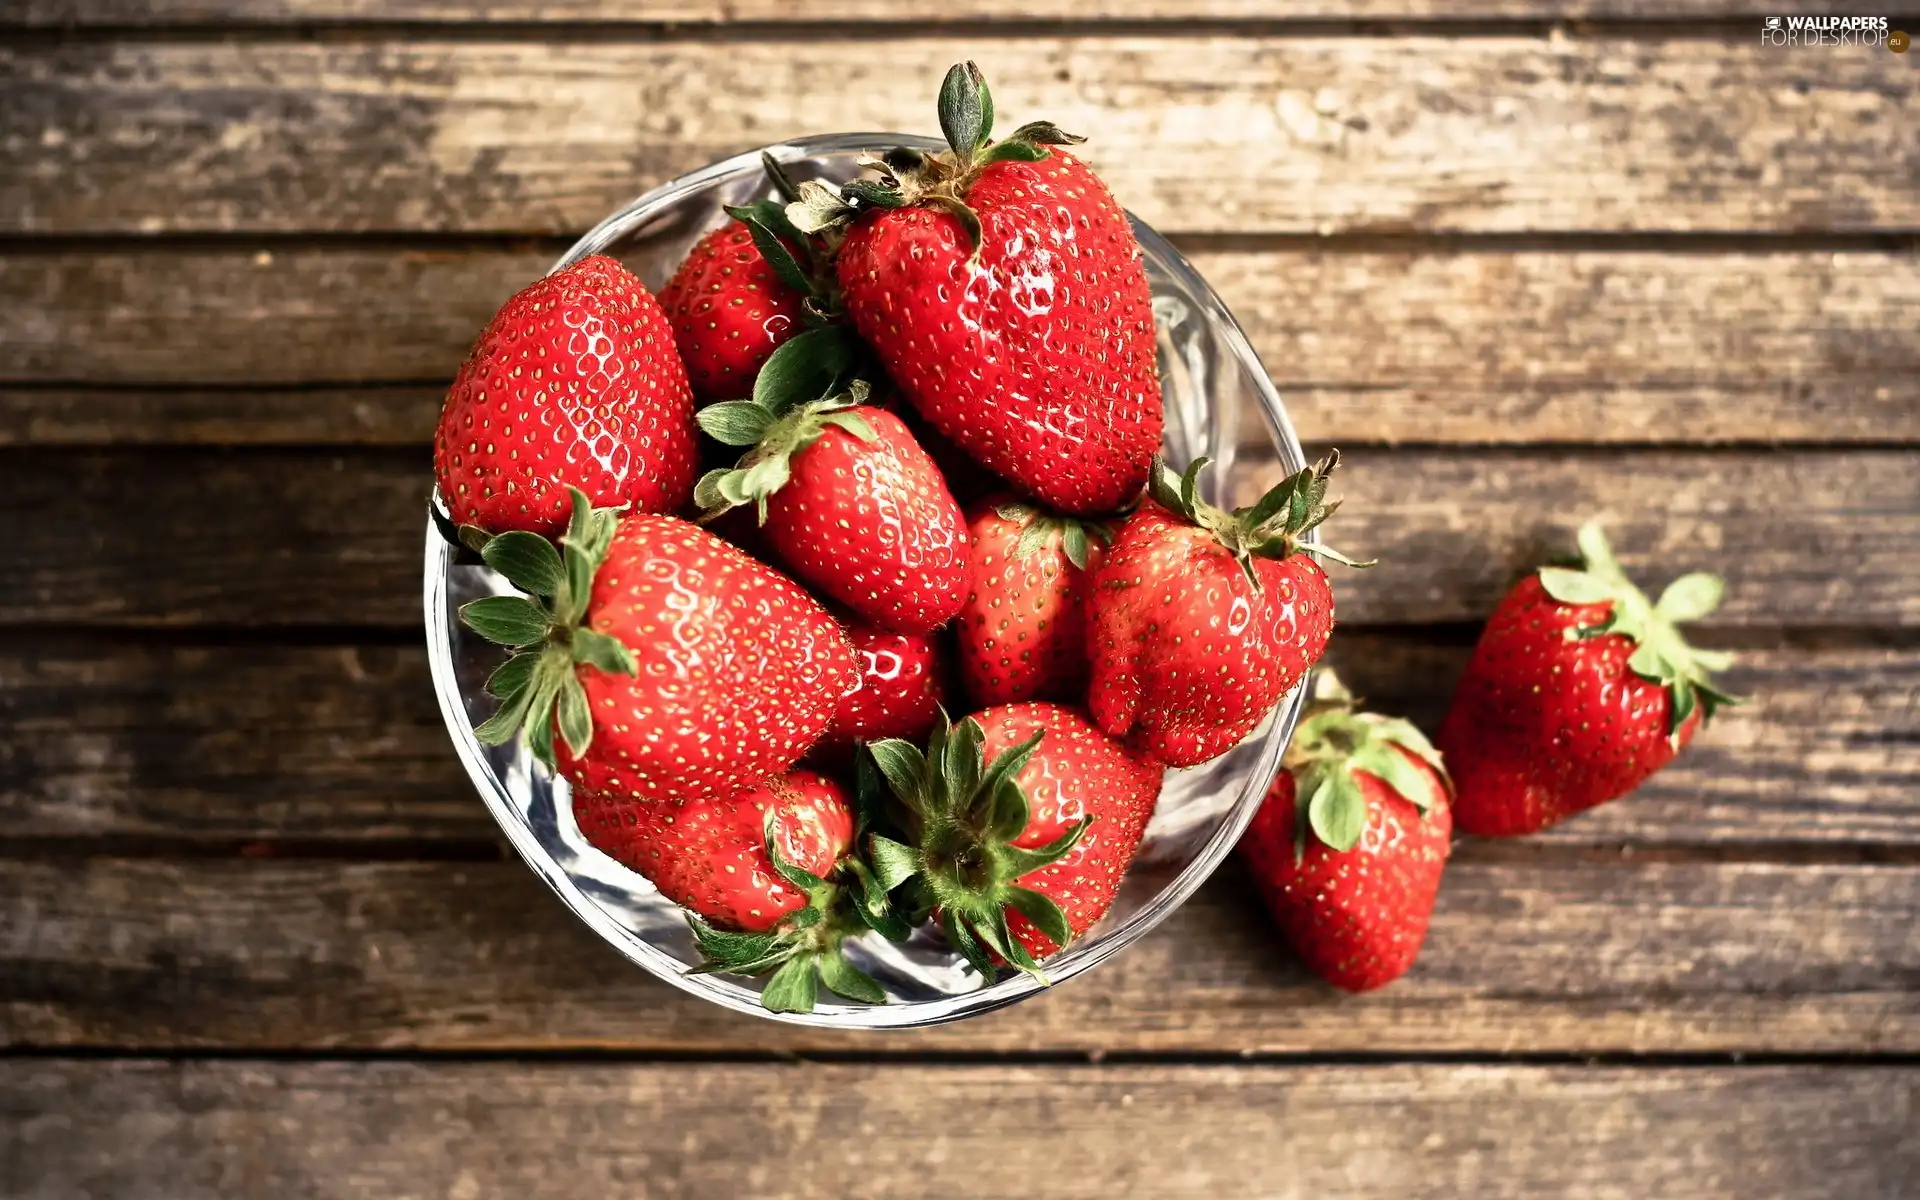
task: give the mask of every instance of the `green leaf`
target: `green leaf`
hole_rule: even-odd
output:
[[[983,227],[978,213],[965,203],[953,197],[936,194],[927,198],[925,202],[954,216],[960,223],[971,250],[970,261],[977,260],[981,250],[983,235]]]
[[[1182,502],[1182,511],[1188,513],[1198,513],[1197,478],[1213,459],[1204,455],[1193,460],[1182,474],[1180,480],[1180,494]]]
[[[1064,132],[1051,122],[1042,120],[1027,123],[1015,130],[1007,140],[1012,141],[1022,141],[1042,145],[1071,145],[1084,143],[1086,138]]]
[[[829,325],[803,332],[788,340],[773,352],[756,377],[752,400],[766,412],[780,416],[796,405],[820,398],[852,361],[856,349],[851,336],[844,327]]]
[[[864,443],[872,444],[879,440],[870,423],[860,414],[849,411],[840,411],[824,415],[821,419],[824,423],[840,428]]]
[[[1682,729],[1695,710],[1696,698],[1693,686],[1684,680],[1668,689],[1670,701],[1668,736],[1674,747],[1678,748]]]
[[[1693,663],[1702,670],[1709,672],[1719,672],[1729,669],[1735,661],[1735,656],[1732,652],[1711,650],[1694,649],[1690,652]]]
[[[1719,606],[1724,596],[1725,587],[1722,578],[1710,573],[1698,572],[1684,575],[1672,583],[1663,591],[1656,604],[1656,614],[1670,622],[1677,623],[1697,620],[1709,614]]]
[[[1652,642],[1643,642],[1638,645],[1628,661],[1628,667],[1637,674],[1651,681],[1662,682],[1672,679],[1676,673],[1673,666]]]
[[[969,166],[984,140],[989,118],[981,74],[975,63],[967,62],[952,67],[946,75],[939,93],[938,114],[942,132],[962,167]]]
[[[526,598],[514,596],[492,596],[469,602],[460,609],[462,620],[482,637],[497,644],[519,647],[537,643],[545,637],[549,624],[548,614],[539,604]]]
[[[1624,580],[1625,576],[1614,555],[1604,531],[1598,522],[1587,522],[1577,532],[1577,540],[1586,569],[1595,574],[1614,580]]]
[[[1082,838],[1094,819],[1090,814],[1082,817],[1067,833],[1036,850],[1009,845],[999,846],[994,852],[1006,878],[1016,880],[1056,862],[1067,855]]]
[[[972,927],[973,932],[985,946],[1011,965],[1035,977],[1042,983],[1048,983],[1046,976],[1040,972],[1038,964],[1022,943],[1013,937],[1008,927],[1004,908],[996,907],[986,920],[975,922]]]
[[[876,834],[869,838],[868,853],[876,878],[888,893],[922,870],[922,860],[918,851],[890,838]]]
[[[1156,455],[1149,473],[1149,491],[1155,502],[1172,512],[1181,513],[1183,503],[1180,491],[1180,478],[1162,456]]]
[[[1014,908],[1059,948],[1064,948],[1071,942],[1073,935],[1066,915],[1057,903],[1042,893],[1025,887],[1009,887],[1006,893],[1008,901]]]
[[[759,214],[748,209],[730,208],[726,210],[747,227],[754,243],[763,258],[785,285],[802,296],[809,296],[815,293],[812,281],[775,230],[768,225]],[[782,213],[781,224],[789,224]]]
[[[519,590],[537,596],[551,596],[563,584],[565,573],[560,554],[545,538],[527,531],[509,531],[491,539],[481,553],[487,565],[504,576]]]
[[[903,207],[908,199],[898,187],[872,180],[855,180],[842,185],[842,194],[868,207],[889,210]]]
[[[884,811],[884,800],[881,777],[865,744],[856,744],[854,754],[854,796],[856,815],[855,835],[856,839],[881,819]]]
[[[777,935],[766,933],[748,933],[717,930],[697,914],[687,911],[686,916],[702,954],[715,964],[728,969],[734,969],[741,965],[764,960],[776,952],[780,940]]]
[[[1367,808],[1364,796],[1347,771],[1335,769],[1330,771],[1311,797],[1308,810],[1309,822],[1315,835],[1330,848],[1341,852],[1350,851],[1358,842],[1367,822]]]
[[[693,495],[694,504],[702,510],[709,511],[731,507],[733,503],[728,500],[722,486],[723,480],[738,473],[734,468],[717,468],[702,475],[696,484]]]
[[[524,687],[515,693],[486,721],[474,730],[476,738],[482,745],[503,745],[510,741],[519,731],[524,723],[533,698],[533,688]]]
[[[1051,154],[1046,148],[1027,141],[1008,139],[992,145],[979,160],[984,163],[1004,161],[1035,162],[1048,158]]]
[[[845,223],[854,214],[854,209],[844,201],[832,185],[816,180],[807,180],[798,185],[799,198],[786,207],[786,217],[803,234],[811,234]]]
[[[1010,555],[1014,560],[1023,562],[1030,559],[1044,548],[1051,539],[1053,531],[1052,523],[1044,519],[1036,518],[1031,520],[1021,529]]]
[[[637,674],[637,664],[630,650],[616,638],[585,627],[575,628],[571,636],[571,658],[574,663],[590,665],[609,673],[632,676]]]
[[[588,701],[583,685],[573,673],[569,672],[559,690],[557,715],[560,732],[571,754],[577,758],[585,753],[590,745],[593,729]]]
[[[1542,586],[1554,600],[1568,604],[1592,604],[1615,600],[1615,585],[1587,572],[1557,567],[1542,567],[1538,572]]]
[[[1036,731],[1027,738],[997,754],[981,776],[978,787],[984,792],[997,793],[1001,788],[1010,784],[1030,760],[1037,747],[1045,736],[1045,729]]]
[[[790,458],[784,453],[770,455],[756,462],[746,470],[740,481],[739,489],[747,500],[761,500],[779,491],[791,478]]]
[[[778,839],[779,809],[768,811],[763,822],[763,844],[776,873],[795,887],[810,895],[826,885],[824,880],[787,859],[780,849]],[[815,911],[813,920],[817,921],[820,915]]]
[[[1019,837],[1025,830],[1030,818],[1030,806],[1024,790],[1014,781],[1008,779],[991,793],[992,800],[987,830],[994,839],[1009,842]]]
[[[944,749],[941,771],[949,802],[957,809],[975,797],[984,769],[983,751],[984,731],[978,722],[968,718],[955,727]]]
[[[991,982],[996,976],[997,972],[991,959],[970,927],[950,909],[942,914],[941,924],[949,942],[984,979]]]
[[[537,651],[523,651],[515,654],[500,665],[488,678],[485,688],[488,694],[504,699],[517,694],[528,686],[541,656]]]
[[[1089,560],[1090,546],[1086,527],[1078,521],[1069,521],[1065,524],[1062,534],[1062,550],[1075,568],[1083,571],[1087,569]]]
[[[756,445],[776,419],[773,413],[752,400],[736,400],[716,403],[699,410],[696,420],[701,429],[716,440],[726,445],[742,447]]]
[[[881,773],[897,796],[917,811],[921,811],[923,785],[927,771],[927,760],[919,748],[902,739],[881,739],[868,743],[868,749]]]
[[[1430,777],[1407,756],[1388,742],[1374,741],[1355,752],[1349,761],[1352,768],[1364,771],[1380,780],[1424,813],[1431,811],[1442,799]]]
[[[816,969],[811,955],[799,955],[787,961],[767,982],[761,996],[762,1006],[771,1012],[809,1013],[813,1011],[817,998]]]
[[[857,1002],[871,1004],[883,1004],[887,1002],[886,993],[879,983],[870,976],[854,967],[836,950],[818,954],[815,959],[820,982],[836,994]]]
[[[795,184],[783,165],[769,153],[762,151],[761,162],[764,171],[778,196],[785,201],[790,202],[798,198],[798,192]]]

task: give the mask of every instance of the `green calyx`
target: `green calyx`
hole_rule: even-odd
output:
[[[1053,842],[1033,850],[1013,845],[1030,820],[1030,800],[1016,779],[1044,736],[1044,731],[986,761],[983,752],[984,730],[972,717],[952,726],[943,711],[925,749],[897,738],[872,742],[864,749],[903,814],[902,824],[913,844],[873,834],[867,838],[869,855],[878,883],[888,892],[909,888],[910,912],[936,912],[949,941],[986,979],[995,976],[994,956],[1046,983],[1038,962],[1008,927],[1008,909],[1018,912],[1062,949],[1073,939],[1066,915],[1051,898],[1016,881],[1065,857],[1084,835],[1093,818],[1085,817]]]
[[[576,668],[584,664],[612,673],[634,675],[638,670],[630,650],[617,639],[582,625],[594,580],[617,528],[617,510],[593,508],[584,493],[570,486],[572,517],[558,549],[548,540],[530,532],[514,531],[480,540],[477,549],[482,560],[526,595],[486,597],[461,606],[460,619],[484,639],[516,650],[487,680],[486,691],[500,700],[499,709],[474,732],[483,745],[504,745],[524,729],[531,753],[550,768],[554,765],[553,733],[555,724],[575,758],[585,753],[593,735],[590,707]]]
[[[776,873],[807,897],[807,905],[787,916],[774,930],[762,933],[722,932],[694,913],[686,916],[705,961],[691,973],[722,972],[752,976],[770,974],[760,996],[769,1012],[813,1012],[821,987],[849,1000],[872,1005],[889,1002],[882,986],[845,957],[845,940],[873,929],[897,943],[908,937],[912,928],[894,913],[872,870],[854,855],[844,856],[836,866],[834,879],[824,879],[787,860],[778,848],[775,813],[768,813],[764,843]]]
[[[1297,728],[1282,763],[1296,777],[1295,863],[1303,858],[1309,834],[1333,850],[1346,853],[1357,845],[1368,820],[1367,802],[1354,773],[1360,770],[1381,780],[1425,815],[1450,799],[1448,780],[1438,751],[1412,722],[1357,710],[1357,701],[1329,669],[1316,671],[1313,700]],[[1400,752],[1405,749],[1430,766],[1441,781],[1439,787]]]
[[[1045,121],[1029,122],[998,143],[991,138],[995,117],[992,95],[978,66],[970,61],[951,67],[938,94],[938,116],[950,151],[932,155],[899,147],[861,161],[877,172],[879,178],[853,181],[837,188],[816,181],[800,184],[798,199],[787,207],[792,226],[812,234],[848,224],[862,213],[921,204],[942,208],[957,217],[968,232],[977,258],[981,243],[981,222],[964,198],[982,169],[998,161],[1037,162],[1049,157],[1049,146],[1078,144],[1086,140]]]
[[[1106,524],[1047,512],[1020,501],[996,505],[996,515],[1021,527],[1011,555],[1017,561],[1026,561],[1042,551],[1056,545],[1076,569],[1087,570],[1092,544],[1096,541],[1103,546],[1111,544],[1112,532]]]
[[[791,457],[817,442],[828,427],[837,427],[866,443],[878,437],[865,418],[852,410],[865,403],[869,390],[863,381],[855,380],[844,393],[783,410],[755,399],[717,403],[696,414],[701,429],[725,445],[751,447],[733,467],[710,471],[697,482],[693,500],[703,511],[702,520],[711,520],[737,506],[755,505],[760,523],[767,519],[767,500],[791,479]]]
[[[1627,665],[1635,674],[1668,690],[1670,701],[1668,738],[1677,750],[1685,723],[1698,710],[1704,723],[1720,709],[1739,702],[1711,685],[1710,674],[1732,666],[1732,654],[1690,647],[1677,626],[1702,618],[1718,607],[1724,595],[1724,583],[1718,576],[1703,572],[1688,573],[1673,581],[1654,602],[1625,575],[1598,523],[1589,521],[1577,533],[1582,562],[1578,568],[1551,566],[1538,569],[1541,585],[1553,599],[1569,605],[1607,604],[1609,614],[1597,624],[1575,626],[1566,631],[1570,641],[1613,634],[1631,638],[1636,647]]]
[[[1161,456],[1156,456],[1149,474],[1149,494],[1158,505],[1208,531],[1238,560],[1255,590],[1262,586],[1252,563],[1255,557],[1281,559],[1303,550],[1357,569],[1375,566],[1375,560],[1357,561],[1324,545],[1304,543],[1303,538],[1338,510],[1340,500],[1329,503],[1325,499],[1332,474],[1340,464],[1339,451],[1333,450],[1326,457],[1282,481],[1252,505],[1227,512],[1200,498],[1196,481],[1212,459],[1203,456],[1192,461],[1184,473],[1176,474]]]
[[[803,306],[811,322],[817,326],[834,321],[840,317],[841,300],[833,270],[833,259],[840,237],[830,226],[814,233],[803,232],[788,216],[788,206],[800,200],[802,185],[796,185],[779,162],[769,154],[761,154],[763,168],[778,198],[758,201],[748,205],[727,207],[724,211],[747,227],[759,252],[781,281],[803,297]]]

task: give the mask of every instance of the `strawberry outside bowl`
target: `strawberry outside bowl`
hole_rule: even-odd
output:
[[[847,1004],[825,994],[813,1013],[769,1013],[760,1003],[761,980],[691,972],[702,961],[682,911],[641,878],[588,845],[573,821],[565,783],[533,760],[522,744],[484,747],[473,732],[496,707],[482,687],[502,652],[461,626],[456,611],[469,600],[512,591],[504,579],[482,566],[461,565],[430,519],[425,538],[425,626],[433,681],[452,742],[487,807],[521,857],[589,927],[627,959],[675,987],[736,1011],[802,1025],[909,1029],[979,1015],[1040,993],[1049,986],[1015,970],[983,979],[930,928],[897,945],[871,933],[849,943],[848,957],[880,981],[891,1001],[884,1005]],[[1215,460],[1201,487],[1214,503],[1247,502],[1273,480],[1306,464],[1284,407],[1246,337],[1215,293],[1171,244],[1135,218],[1152,290],[1166,422],[1164,452],[1177,469],[1201,454]],[[1279,763],[1304,699],[1297,687],[1241,746],[1200,767],[1169,771],[1154,818],[1109,915],[1043,966],[1055,987],[1128,947],[1184,902],[1225,858],[1254,814]],[[723,209],[771,196],[758,149],[714,164],[643,194],[583,237],[553,267],[556,271],[591,253],[612,254],[657,292],[701,235],[728,219]],[[940,142],[900,134],[835,134],[765,147],[797,179],[854,179],[864,152],[899,144],[934,152]],[[1241,439],[1240,421],[1259,421],[1261,439]]]

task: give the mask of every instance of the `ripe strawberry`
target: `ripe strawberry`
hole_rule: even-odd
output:
[[[1328,481],[1339,460],[1337,453],[1285,480],[1254,505],[1228,513],[1198,498],[1195,479],[1209,459],[1197,459],[1180,478],[1156,460],[1149,502],[1123,524],[1094,579],[1089,638],[1092,665],[1089,704],[1095,723],[1108,734],[1173,766],[1193,766],[1221,755],[1245,738],[1321,657],[1332,629],[1335,607],[1328,580],[1308,551],[1361,567],[1323,546],[1306,547],[1301,539],[1338,507],[1323,503]]]
[[[932,157],[901,149],[886,154],[882,180],[857,181],[839,190],[811,182],[788,212],[797,227],[811,231],[851,222],[835,263],[845,310],[906,397],[937,428],[990,468],[1059,511],[1076,514],[1112,512],[1138,495],[1163,430],[1155,329],[1140,247],[1121,208],[1091,169],[1053,146],[1081,141],[1042,121],[1023,126],[1003,142],[991,143],[992,101],[975,65],[954,66],[941,89],[940,119],[952,152]]]
[[[482,637],[520,649],[489,679],[488,690],[503,700],[499,711],[475,732],[483,743],[503,744],[524,726],[534,755],[555,762],[554,731],[562,736],[557,768],[572,783],[591,792],[656,800],[699,801],[732,795],[790,767],[824,730],[857,673],[843,632],[822,606],[789,580],[690,523],[647,513],[617,520],[609,510],[593,510],[577,491],[563,557],[541,538],[520,532],[487,541],[481,556],[517,587],[540,599],[498,595],[464,605],[461,615]]]
[[[713,405],[700,413],[701,428],[727,444],[753,447],[735,468],[710,472],[698,483],[695,499],[713,516],[735,505],[757,505],[766,544],[800,579],[852,611],[862,621],[893,632],[924,633],[951,619],[966,599],[967,537],[964,517],[934,465],[896,416],[864,404],[866,385],[856,382],[848,394],[779,411],[752,399]]]
[[[1731,655],[1689,647],[1676,625],[1704,616],[1718,606],[1724,586],[1716,576],[1699,572],[1680,577],[1653,603],[1626,578],[1597,524],[1581,529],[1582,568],[1545,567],[1521,580],[1490,616],[1438,735],[1456,782],[1455,818],[1464,832],[1502,837],[1533,832],[1575,813],[1624,795],[1665,765],[1729,697],[1709,685],[1710,672],[1730,666]]]
[[[860,672],[858,684],[843,698],[823,741],[823,750],[836,754],[850,748],[853,743],[886,738],[924,740],[933,727],[946,694],[946,658],[938,639],[928,634],[899,634],[857,625],[846,629]]]
[[[761,1001],[770,1011],[812,1011],[820,983],[848,999],[881,1004],[888,998],[877,982],[848,963],[841,953],[845,937],[873,928],[901,941],[908,929],[887,910],[869,871],[849,854],[858,826],[853,806],[841,785],[811,771],[795,770],[719,800],[669,802],[575,789],[572,801],[577,822],[590,844],[651,880],[663,895],[689,911],[689,922],[710,968],[751,976],[770,972]]]
[[[568,486],[579,487],[595,505],[661,513],[682,507],[690,496],[697,451],[691,392],[664,313],[639,280],[611,258],[594,254],[527,287],[508,301],[488,324],[450,387],[435,436],[435,475],[454,524],[496,533],[518,529],[555,537],[567,525]]]
[[[908,813],[909,846],[875,834],[869,841],[875,872],[889,891],[915,877],[926,907],[932,907],[953,946],[990,977],[995,958],[1038,975],[1037,959],[1062,948],[1106,914],[1141,841],[1158,797],[1163,774],[1160,764],[1132,754],[1100,733],[1078,711],[1044,702],[989,708],[951,727],[939,719],[925,752],[907,741],[887,740],[870,744],[873,760]]]
[[[804,327],[804,294],[785,283],[755,245],[754,230],[737,218],[703,236],[662,291],[660,299],[667,314],[697,402],[704,404],[749,395],[756,375],[777,347]]]
[[[698,801],[666,801],[576,788],[571,799],[575,819],[588,843],[651,881],[663,895],[722,930],[765,932],[805,905],[807,897],[775,872],[768,850],[768,831],[786,860],[822,878],[833,874],[853,840],[854,816],[850,799],[839,784],[811,771],[795,769],[728,796]]]
[[[971,587],[955,626],[960,675],[970,699],[983,706],[1039,699],[1076,700],[1084,694],[1088,669],[1085,608],[1091,584],[1104,550],[1098,539],[1108,536],[1104,527],[1044,515],[1032,507],[1003,499],[977,508],[969,526]]]
[[[1329,672],[1320,672],[1315,705],[1297,729],[1285,763],[1239,846],[1270,912],[1294,950],[1311,970],[1342,989],[1358,992],[1380,987],[1405,973],[1420,952],[1450,846],[1449,791],[1439,754],[1409,721],[1354,711],[1352,699]]]

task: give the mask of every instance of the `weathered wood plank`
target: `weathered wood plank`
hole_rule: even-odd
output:
[[[1517,574],[1570,545],[1572,527],[1589,516],[1609,520],[1624,561],[1655,587],[1684,568],[1712,565],[1726,575],[1731,595],[1715,622],[1736,625],[1904,625],[1920,621],[1920,594],[1911,577],[1920,552],[1920,455],[1913,451],[1767,452],[1443,451],[1372,449],[1352,456],[1339,491],[1348,501],[1329,533],[1349,551],[1379,556],[1383,565],[1365,573],[1340,571],[1336,584],[1342,620],[1365,623],[1454,621],[1483,615]],[[0,560],[0,623],[135,625],[416,624],[428,469],[427,454],[183,450],[158,453],[39,451],[10,454],[0,472],[0,523],[10,530],[9,554]],[[1244,472],[1249,486],[1275,481],[1271,460]]]
[[[0,1068],[0,1104],[17,1117],[0,1129],[0,1160],[19,1200],[72,1196],[208,1198],[245,1194],[282,1197],[596,1194],[683,1198],[977,1195],[1003,1181],[1062,1200],[1130,1195],[1181,1198],[1513,1197],[1854,1200],[1899,1196],[1920,1164],[1913,1098],[1918,1072],[1903,1067],[1611,1068],[1491,1066],[925,1066],[813,1064],[185,1063],[22,1060]]]
[[[304,839],[485,839],[496,835],[447,744],[421,651],[414,648],[108,645],[63,641],[0,653],[0,826],[15,838],[184,838],[297,844]],[[1629,802],[1608,806],[1551,830],[1545,839],[1566,844],[1654,846],[1685,844],[1912,846],[1920,842],[1920,652],[1911,650],[1789,649],[1746,652],[1722,682],[1751,702],[1726,716]],[[1342,633],[1328,659],[1375,706],[1435,726],[1468,651],[1403,637]]]
[[[197,42],[166,40],[32,46],[0,55],[0,213],[14,231],[424,229],[557,232],[587,228],[634,193],[739,150],[807,132],[933,127],[932,90],[950,62],[970,56],[987,68],[1006,117],[1047,116],[1095,138],[1088,151],[1123,202],[1157,226],[1174,231],[1911,229],[1920,222],[1920,147],[1908,133],[1917,82],[1902,57],[1860,46],[1812,54],[1762,45],[1755,34],[1735,41],[1595,38],[913,37],[866,43],[852,56],[842,40]]]
[[[350,863],[288,860],[0,862],[0,1041],[34,1046],[211,1047],[555,1048],[606,1045],[646,1050],[991,1050],[1219,1053],[1302,1051],[1437,1052],[1915,1051],[1920,1048],[1920,868],[1561,859],[1498,863],[1466,846],[1448,871],[1425,953],[1407,977],[1378,993],[1347,999],[1305,973],[1280,944],[1235,865],[1159,929],[1090,976],[989,1018],[887,1038],[786,1027],[736,1015],[652,981],[600,943],[518,863]]]
[[[1839,440],[1914,441],[1920,428],[1920,255],[1868,253],[1337,253],[1201,251],[1194,259],[1243,322],[1305,437],[1333,440],[1518,442]],[[21,301],[0,310],[0,379],[64,381],[58,390],[0,389],[0,444],[136,442],[426,442],[437,414],[440,390],[495,307],[551,261],[552,251],[458,253],[369,249],[261,253],[231,252],[0,255],[0,288]],[[353,380],[423,380],[419,387],[286,387]],[[243,385],[254,391],[196,390],[193,384]],[[174,385],[149,392],[127,387],[159,381]]]
[[[1272,21],[1277,11],[1264,0],[1108,0],[1096,14],[1068,0],[808,0],[648,0],[643,4],[585,0],[537,3],[532,0],[309,0],[172,0],[162,8],[133,0],[22,0],[22,9],[6,19],[29,26],[217,26],[224,23],[381,22],[596,22],[707,25],[849,22],[925,25],[991,20],[1070,21],[1094,28],[1102,21]],[[1490,18],[1595,19],[1630,17],[1747,17],[1756,9],[1740,0],[1295,0],[1283,13],[1291,20],[1394,19],[1483,21]],[[1843,4],[1800,5],[1797,14],[1851,12]]]

